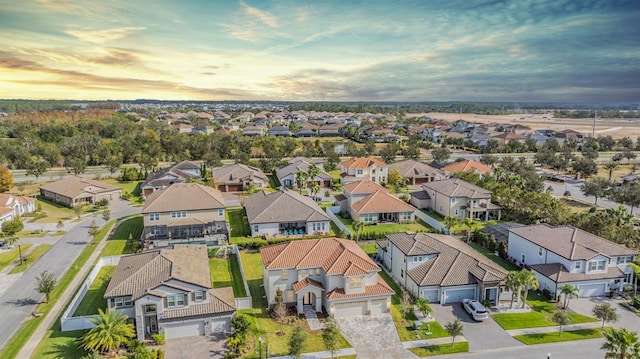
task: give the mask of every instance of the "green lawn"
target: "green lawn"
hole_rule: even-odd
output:
[[[553,326],[558,325],[553,322],[552,318],[553,314],[556,310],[555,304],[551,303],[540,296],[535,291],[530,291],[527,300],[528,305],[533,309],[528,313],[507,313],[493,314],[492,316],[495,321],[506,330],[528,328]],[[598,321],[598,319],[575,313],[569,313],[571,324],[575,324]]]
[[[429,211],[425,209],[421,210],[421,211],[438,221],[441,222],[443,222],[445,217],[438,213],[433,211]]]
[[[210,274],[213,288],[217,288],[232,287],[236,298],[246,297],[247,295],[243,284],[237,255],[233,254],[226,258],[211,258],[209,261]]]
[[[0,253],[0,270],[2,270],[8,266],[11,265],[18,260],[20,254],[17,244],[14,249],[11,249],[5,252]],[[22,252],[24,253],[33,245],[29,244],[22,244],[21,247]]]
[[[49,250],[53,246],[50,244],[41,244],[36,247],[33,251],[26,256],[26,260],[23,264],[15,266],[9,273],[10,274],[19,273],[23,272],[32,266],[43,254]]]
[[[81,358],[86,354],[85,351],[79,348],[80,338],[87,332],[83,330],[62,332],[60,329],[60,325],[59,320],[54,323],[53,328],[47,331],[43,340],[39,343],[31,357],[31,358],[44,359],[73,358]]]
[[[568,331],[563,331],[561,335],[557,332],[544,333],[538,334],[530,334],[514,336],[515,339],[525,344],[530,345],[559,342],[568,341],[599,338],[604,337],[600,329],[580,329],[582,330]]]
[[[74,317],[89,315],[98,314],[98,309],[106,310],[107,304],[104,295],[110,280],[117,266],[103,266],[100,270],[75,312],[73,314]]]
[[[408,349],[415,354],[420,357],[435,356],[447,354],[469,352],[469,346],[468,342],[457,342],[452,345],[448,344],[436,345],[431,346],[414,348]]]
[[[76,217],[75,212],[71,208],[49,201],[45,199],[39,198],[36,202],[36,208],[40,207],[45,214],[46,212],[46,217],[40,218],[35,218],[32,222],[41,223],[58,223],[59,220],[64,221],[72,219]]]
[[[520,270],[516,265],[512,263],[505,260],[499,256],[490,251],[483,247],[477,244],[470,242],[469,245],[476,250],[484,255],[503,268],[508,271],[516,271]]]
[[[333,180],[337,180],[339,181],[341,177],[340,176],[341,173],[339,168],[332,171],[329,171],[328,173],[332,178]]]
[[[390,223],[371,225],[365,225],[362,234],[369,233],[379,233],[383,234],[386,233],[411,232],[430,232],[429,228],[428,228],[417,222],[415,223],[405,223],[407,224]],[[337,216],[340,220],[347,228],[351,233],[356,233],[353,229],[352,224],[353,220],[344,218]]]
[[[240,251],[240,257],[242,261],[248,286],[252,297],[252,304],[253,308],[265,308],[267,305],[266,299],[262,297],[265,295],[264,290],[261,286],[263,285],[262,276],[262,272],[263,266],[260,254],[258,251]]]
[[[133,196],[140,196],[141,192],[141,185],[143,181],[137,181],[123,182],[113,179],[108,179],[103,182],[120,187],[123,189],[123,193],[125,191]]]
[[[245,237],[251,233],[250,230],[249,225],[246,219],[245,213],[243,208],[239,207],[234,207],[226,209],[227,219],[231,227],[231,237]]]
[[[143,229],[143,217],[139,215],[125,220],[118,227],[112,236],[107,241],[107,243],[100,254],[100,257],[135,253],[139,247],[141,234]]]
[[[375,243],[371,242],[371,243],[360,244],[359,246],[364,250],[366,254],[371,255],[376,254],[377,252],[377,247]]]

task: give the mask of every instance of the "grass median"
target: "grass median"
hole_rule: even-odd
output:
[[[515,339],[525,344],[530,345],[559,342],[579,340],[600,338],[604,337],[601,331],[598,327],[597,329],[584,329],[572,331],[563,331],[559,336],[558,332],[554,332],[534,334],[529,334],[514,336]]]
[[[469,346],[468,342],[459,342],[452,345],[448,344],[434,345],[430,346],[414,348],[410,348],[409,350],[419,357],[423,357],[443,355],[448,354],[468,352],[469,350]]]
[[[53,246],[50,244],[41,244],[36,247],[33,251],[26,256],[23,264],[17,265],[8,273],[10,274],[21,273],[25,271],[29,268],[45,253]]]

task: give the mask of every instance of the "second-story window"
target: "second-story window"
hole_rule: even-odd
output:
[[[606,266],[606,261],[604,260],[599,260],[597,261],[590,261],[589,264],[589,271],[601,271],[605,270]]]
[[[171,212],[171,218],[175,219],[182,218],[186,218],[187,216],[187,212],[185,211],[177,211],[175,212]]]
[[[167,307],[185,306],[185,298],[184,294],[181,293],[173,295],[167,296]]]
[[[160,213],[150,213],[148,216],[150,222],[159,221],[160,219]]]
[[[543,250],[541,246],[540,248],[539,246],[538,251],[539,256],[542,256],[543,254]]]
[[[224,209],[218,209],[218,216],[222,217],[223,215],[224,217]]]
[[[363,175],[363,171],[362,169],[358,169],[356,172],[357,175]]]
[[[349,287],[352,288],[361,288],[362,286],[362,277],[350,277],[349,280]]]
[[[451,203],[454,204],[456,203],[456,198],[454,197],[451,198]]]

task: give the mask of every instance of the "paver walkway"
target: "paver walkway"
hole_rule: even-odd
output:
[[[304,314],[308,324],[310,330],[321,330],[325,327],[324,326],[319,320],[316,313],[313,309],[308,308],[304,310]]]
[[[381,358],[397,359],[416,358],[414,354],[406,349],[400,340],[390,314],[386,313],[381,315],[373,316],[359,316],[340,318],[336,320],[340,330],[344,336],[351,344],[360,358],[366,358],[370,359]]]

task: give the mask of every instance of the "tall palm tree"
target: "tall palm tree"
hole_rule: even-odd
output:
[[[517,292],[519,297],[519,292],[522,285],[520,284],[521,276],[519,276],[517,271],[510,271],[507,276],[505,285],[506,289],[512,292],[511,297],[509,309],[513,308],[513,303],[516,296]]]
[[[612,161],[607,163],[602,167],[605,168],[607,171],[608,169],[608,180],[611,181],[612,173],[618,166],[618,165],[616,162]]]
[[[526,303],[527,298],[529,289],[534,290],[538,290],[539,284],[538,277],[530,270],[522,270],[520,273],[523,286],[524,286],[524,296],[522,306],[521,308],[524,308]]]
[[[88,351],[98,351],[102,353],[107,353],[111,354],[123,344],[128,342],[130,338],[136,337],[133,324],[127,322],[128,317],[121,311],[111,310],[103,311],[99,309],[98,317],[91,319],[91,321],[96,326],[90,329],[82,338],[83,348]]]
[[[639,265],[635,263],[628,263],[628,266],[633,269],[634,273],[634,298],[637,294],[637,285],[640,274],[640,265]]]
[[[309,181],[316,182],[316,179],[319,174],[320,174],[320,170],[318,166],[315,164],[311,164],[308,169],[307,172],[308,177],[307,180]]]
[[[579,293],[579,292],[578,288],[573,286],[569,284],[565,284],[567,285],[564,285],[559,288],[559,292],[564,296],[563,308],[565,309],[567,308],[569,304],[569,300],[573,297],[578,297]]]
[[[631,359],[640,357],[640,342],[638,338],[638,333],[629,331],[625,328],[617,329],[610,327],[604,329],[605,342],[600,349],[606,350],[605,358],[616,359]]]
[[[297,187],[299,188],[300,194],[302,194],[302,189],[304,185],[305,185],[307,181],[308,175],[306,172],[302,171],[298,171],[295,178]]]
[[[467,239],[467,243],[469,242],[472,228],[473,224],[474,223],[472,219],[467,217],[462,222],[462,226],[466,229]]]
[[[358,242],[359,238],[360,235],[364,227],[364,222],[358,221],[353,221],[352,223],[352,227],[355,233],[354,232],[356,242]]]
[[[447,228],[449,232],[449,234],[452,234],[453,228],[458,222],[458,221],[455,217],[451,216],[446,216],[443,221],[443,223]]]

